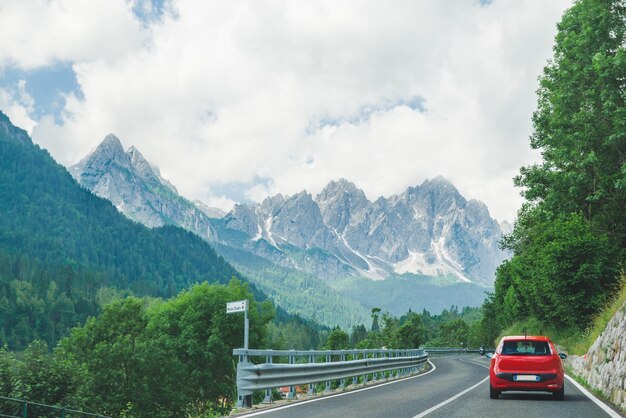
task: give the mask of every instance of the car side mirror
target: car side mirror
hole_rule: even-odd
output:
[[[493,357],[494,353],[489,352],[488,351],[485,355],[486,358],[491,359]]]
[[[567,358],[567,354],[561,352],[560,354],[559,352],[559,357],[564,360]]]

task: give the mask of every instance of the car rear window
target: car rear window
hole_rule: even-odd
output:
[[[542,356],[551,355],[551,354],[548,342],[542,341],[523,340],[521,341],[505,341],[502,348],[502,355],[527,355]]]

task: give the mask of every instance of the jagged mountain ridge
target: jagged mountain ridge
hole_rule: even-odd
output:
[[[330,182],[315,198],[305,191],[289,196],[278,195],[267,198],[259,204],[238,204],[221,220],[209,218],[203,211],[177,194],[174,187],[165,182],[137,150],[131,147],[125,154],[118,139],[109,135],[94,152],[70,169],[76,180],[99,195],[109,199],[126,215],[149,226],[170,223],[182,226],[209,241],[232,247],[263,257],[280,266],[310,273],[327,280],[356,276],[380,279],[406,274],[453,277],[460,281],[476,283],[488,287],[492,286],[495,269],[506,256],[498,247],[502,231],[499,224],[490,217],[487,207],[481,202],[465,199],[451,183],[441,177],[425,181],[422,185],[409,188],[401,194],[369,202],[364,192],[345,179]]]
[[[279,195],[268,198],[258,205],[238,205],[223,219],[228,228],[238,230],[250,237],[252,241],[264,240],[279,250],[284,246],[293,246],[306,249],[319,248],[332,255],[346,265],[352,274],[381,280],[395,274],[413,273],[434,276],[455,276],[458,280],[491,286],[496,267],[507,257],[498,247],[502,232],[498,223],[490,217],[487,207],[480,201],[464,199],[455,187],[441,176],[408,189],[404,193],[370,202],[362,191],[345,179],[330,182],[315,198],[305,192],[286,197]]]
[[[188,230],[209,241],[215,241],[216,237],[215,230],[206,212],[211,212],[212,208],[197,206],[181,196],[173,185],[161,177],[159,170],[151,165],[136,148],[131,147],[125,152],[120,140],[114,135],[110,133],[96,149],[77,164],[69,168],[70,173],[81,185],[100,197],[108,199],[124,214],[131,219],[150,227],[157,227],[165,225],[176,225]]]

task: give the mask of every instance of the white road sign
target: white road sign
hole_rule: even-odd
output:
[[[227,305],[226,311],[227,313],[231,313],[242,312],[247,311],[247,300],[241,300],[243,301],[228,302]]]

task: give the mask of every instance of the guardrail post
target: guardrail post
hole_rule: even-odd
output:
[[[287,399],[295,399],[296,395],[296,390],[294,385],[290,385],[289,388],[289,392],[287,396]],[[289,356],[289,364],[295,364],[295,355],[291,354]],[[290,351],[294,351],[296,350],[292,350]]]
[[[369,375],[365,374],[363,376],[363,385],[366,385],[368,381],[368,376]],[[368,358],[368,354],[366,351],[364,354],[364,360],[367,360]]]
[[[247,355],[239,356],[237,367],[237,397],[236,408],[244,407],[248,408],[252,406],[252,391],[246,391],[239,389],[243,386],[243,382],[239,380],[242,374],[240,370],[245,366],[251,365],[249,364]]]
[[[272,389],[266,389],[265,392],[265,397],[262,403],[267,403],[271,404],[272,400]],[[266,362],[270,365],[273,361],[272,355],[267,355],[266,358]]]
[[[374,374],[373,372],[372,380],[374,381],[378,380],[378,374],[376,371]],[[373,353],[373,358],[376,359],[378,358],[378,353]]]
[[[325,392],[328,393],[331,391],[331,381],[327,380],[326,382],[325,380]],[[332,361],[331,354],[326,354],[326,363],[330,363]]]
[[[315,386],[314,383],[309,383],[308,388],[308,394],[307,392],[308,397],[312,397],[314,395],[315,389],[314,390]],[[314,363],[315,361],[314,355],[309,355],[309,363]]]
[[[342,390],[345,389],[346,378],[342,378],[340,381],[340,387]],[[345,362],[346,355],[342,353],[340,356],[340,360],[341,362]]]
[[[356,386],[358,382],[358,378],[357,376],[353,376],[353,382],[352,384]],[[353,356],[354,361],[355,360],[358,360],[358,353],[355,353]]]

